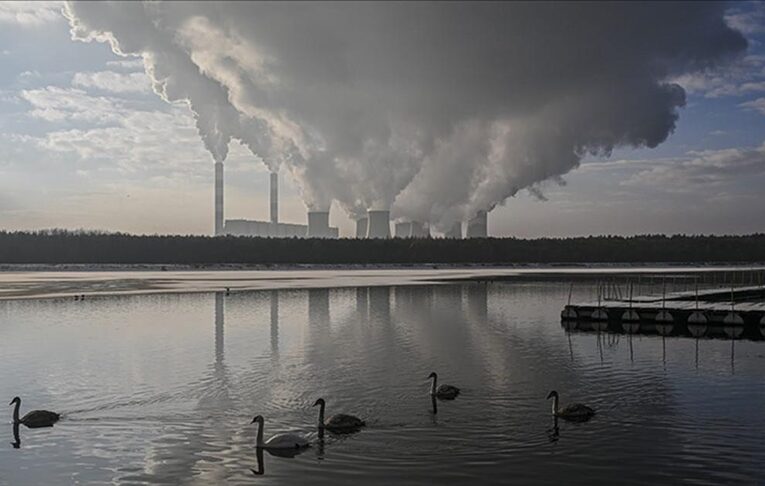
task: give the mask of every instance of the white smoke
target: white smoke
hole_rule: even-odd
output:
[[[368,3],[187,2],[115,3],[69,3],[67,10],[75,39],[109,41],[116,53],[142,55],[156,91],[169,100],[187,100],[197,117],[199,132],[215,159],[223,159],[230,139],[239,139],[270,164],[285,164],[301,186],[309,209],[327,209],[334,199],[354,216],[368,208],[393,207],[393,216],[431,223],[441,230],[500,203],[517,192],[569,172],[586,153],[606,154],[618,146],[657,146],[673,131],[685,94],[681,87],[666,81],[688,73],[712,69],[745,50],[747,41],[724,23],[724,4],[708,2],[688,3]]]

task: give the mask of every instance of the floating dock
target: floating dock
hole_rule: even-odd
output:
[[[570,329],[635,332],[650,330],[659,334],[682,332],[693,335],[726,336],[730,338],[747,337],[756,339],[765,336],[765,293],[761,285],[728,289],[717,288],[604,300],[600,297],[597,301],[566,305],[560,314],[565,328]]]

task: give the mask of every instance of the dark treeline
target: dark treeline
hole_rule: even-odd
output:
[[[33,232],[0,232],[0,263],[11,264],[257,264],[412,264],[431,263],[454,264],[585,263],[630,263],[663,262],[669,263],[722,262],[738,263],[765,262],[765,234],[738,236],[673,236],[651,235],[627,237],[610,236],[535,239],[493,238],[459,240],[443,239],[400,239],[378,240],[338,239],[281,239],[237,237],[176,236],[142,236],[114,233],[54,230]]]

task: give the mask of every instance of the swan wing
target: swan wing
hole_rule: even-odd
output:
[[[590,407],[586,405],[577,403],[569,405],[559,411],[559,415],[565,418],[582,419],[586,419],[591,417],[595,414],[595,410]]]
[[[60,416],[58,413],[44,410],[35,410],[29,412],[18,421],[30,428],[43,427],[47,427],[51,426],[59,420]]]
[[[306,447],[310,444],[307,439],[301,435],[292,433],[276,434],[270,438],[265,442],[264,447],[272,449],[297,449]]]
[[[436,395],[440,398],[452,399],[457,397],[460,392],[459,388],[451,385],[441,385],[437,390]]]
[[[344,414],[338,414],[329,418],[325,423],[325,427],[332,429],[332,428],[339,429],[349,429],[358,428],[364,426],[365,422],[358,418],[352,415]]]

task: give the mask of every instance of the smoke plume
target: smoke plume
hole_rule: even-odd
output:
[[[392,207],[395,217],[430,222],[442,230],[545,180],[557,178],[575,168],[586,154],[606,154],[620,146],[656,147],[673,131],[686,95],[681,87],[668,81],[684,74],[718,67],[747,48],[744,37],[724,23],[724,4],[711,2],[507,3],[345,3],[210,2],[118,3],[71,3],[66,7],[75,39],[109,41],[116,53],[142,55],[156,92],[168,100],[187,100],[195,114],[200,135],[216,160],[224,158],[230,139],[240,140],[271,164],[284,164],[300,184],[308,208],[326,210],[334,199],[353,216],[369,208]]]

